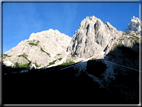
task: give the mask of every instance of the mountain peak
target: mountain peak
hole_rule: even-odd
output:
[[[79,28],[74,34],[69,47],[68,46],[67,51],[71,52],[71,53],[80,57],[86,57],[97,54],[103,51],[106,46],[115,39],[122,35],[116,30],[118,29],[114,28],[108,21],[105,25],[99,18],[94,17],[96,16],[89,17],[87,16],[81,23]]]
[[[9,60],[10,61],[13,63],[17,63],[15,62],[22,63],[27,63],[27,58],[29,62],[30,61],[35,62],[39,65],[45,66],[49,64],[49,62],[53,61],[54,60],[54,56],[61,53],[62,51],[66,50],[66,49],[69,44],[71,40],[71,37],[68,36],[62,33],[61,33],[57,30],[50,29],[48,30],[39,32],[31,34],[28,40],[21,41],[16,47],[14,47],[10,50],[5,53],[7,55],[12,57],[7,57],[3,60],[5,61]],[[23,57],[19,57],[19,56],[23,56],[25,55],[27,56],[25,60]],[[65,52],[64,54],[66,54]]]
[[[140,19],[134,16],[133,17],[132,19],[131,17],[131,21],[129,25],[128,23],[128,28],[126,29],[125,30],[126,33],[130,33],[128,32],[133,31],[139,33],[141,30],[141,23]]]
[[[64,37],[70,38],[70,39],[72,38],[68,36],[63,33],[60,33],[58,30],[54,29],[56,30],[50,29],[49,30],[41,31],[42,32],[33,33],[30,35],[29,40],[31,40],[36,39],[37,41],[37,39],[45,37],[46,38],[52,38],[57,37],[57,38],[61,36]]]

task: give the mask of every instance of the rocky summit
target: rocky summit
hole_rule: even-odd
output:
[[[129,25],[128,23],[128,28],[126,29],[125,30],[126,33],[130,33],[128,32],[133,31],[137,33],[140,33],[142,28],[142,21],[140,21],[140,19],[134,16],[133,17],[132,19],[131,17],[131,21]]]
[[[24,64],[29,63],[29,61],[36,63],[38,66],[42,67],[46,66],[51,62],[55,59],[54,58],[57,54],[64,53],[65,56],[66,54],[66,48],[69,44],[71,40],[71,37],[68,36],[59,32],[58,30],[49,29],[48,31],[44,31],[36,33],[32,33],[29,38],[28,40],[21,41],[17,46],[8,51],[3,54],[3,61],[10,61],[15,64],[15,63]]]
[[[91,16],[93,17],[86,17],[81,23],[79,28],[75,33],[72,38],[71,42],[68,48],[67,47],[67,51],[71,52],[74,55],[76,55],[80,57],[89,57],[100,53],[109,45],[107,44],[111,44],[113,41],[121,36],[122,36],[122,32],[117,30],[117,29],[112,26],[108,21],[105,25],[100,19],[95,17],[96,16]]]
[[[129,27],[129,32],[119,31],[108,22],[104,23],[98,18],[94,16],[90,17],[87,17],[83,20],[82,20],[78,29],[74,34],[72,38],[62,33],[57,30],[49,29],[49,30],[31,34],[28,40],[25,40],[21,42],[15,47],[8,51],[2,55],[3,59],[2,67],[3,73],[3,97],[4,104],[28,103],[49,104],[139,104],[139,82],[140,81],[139,75],[141,72],[139,69],[139,51],[139,44],[141,44],[140,33],[136,32],[140,30],[134,27],[136,20],[134,16]]]

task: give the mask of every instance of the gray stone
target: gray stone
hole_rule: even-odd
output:
[[[15,65],[9,61],[4,61],[3,64],[4,65],[8,67],[13,67]]]
[[[137,33],[141,33],[140,32],[142,28],[142,25],[140,19],[134,16],[133,17],[132,19],[131,17],[131,21],[129,25],[128,23],[128,28],[126,29],[125,30],[126,33],[130,33],[130,31],[133,31]]]
[[[119,31],[115,28],[108,22],[105,24],[99,19],[94,16],[90,17],[86,17],[81,23],[79,28],[75,33],[72,38],[71,42],[67,49],[67,51],[72,53],[73,54],[78,56],[79,57],[89,57],[93,55],[99,54],[100,53],[105,49],[108,44],[112,44],[110,43],[115,39],[119,38],[121,36],[122,32]]]
[[[71,40],[71,37],[68,36],[62,33],[61,33],[57,30],[49,29],[49,30],[36,33],[32,33],[29,38],[30,39],[22,41],[15,47],[14,47],[10,50],[4,53],[10,56],[12,57],[7,57],[4,59],[2,60],[6,61],[8,60],[12,62],[12,63],[16,63],[17,62],[21,64],[22,63],[24,64],[29,62],[30,61],[35,62],[42,67],[46,66],[55,59],[55,55],[62,52],[62,51],[66,50],[66,49],[69,44]],[[25,53],[27,56],[27,58],[21,57],[23,56],[19,57],[19,55],[21,55]]]
[[[36,69],[35,63],[34,65],[32,61],[29,66],[30,69]]]

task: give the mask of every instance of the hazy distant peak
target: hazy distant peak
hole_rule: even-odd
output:
[[[133,17],[132,19],[131,17],[131,21],[129,25],[128,23],[128,28],[126,29],[125,30],[126,33],[130,33],[128,32],[133,31],[139,33],[141,30],[141,23],[140,19],[134,16]]]

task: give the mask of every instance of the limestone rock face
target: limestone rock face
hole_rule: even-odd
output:
[[[13,67],[15,65],[9,61],[5,61],[4,60],[3,65],[10,67]]]
[[[29,66],[30,69],[36,69],[35,63],[34,65],[32,61],[31,64]]]
[[[135,33],[136,32],[132,32],[128,33],[123,33],[123,35],[118,39],[113,42],[114,43],[110,45],[112,46],[107,47],[106,53],[105,53],[107,57],[107,60],[114,62],[118,64],[133,68],[138,70],[139,68],[139,49],[140,35]]]
[[[101,52],[105,49],[108,44],[111,44],[111,42],[118,38],[122,35],[122,33],[121,31],[117,31],[117,29],[112,26],[109,22],[105,22],[107,23],[105,24],[99,19],[94,16],[90,17],[86,17],[81,23],[79,28],[75,33],[68,48],[67,47],[67,51],[72,53],[73,54],[78,56],[79,57],[88,57],[94,55],[95,55]]]
[[[129,25],[128,23],[128,28],[126,29],[125,30],[126,33],[130,33],[130,31],[133,31],[137,33],[141,33],[140,32],[142,28],[142,25],[140,19],[134,16],[133,17],[132,19],[131,17],[131,21]]]
[[[69,44],[71,40],[71,37],[68,36],[59,32],[58,30],[49,29],[48,31],[44,31],[36,33],[32,33],[29,38],[30,39],[22,41],[15,47],[14,47],[10,50],[4,53],[6,56],[10,56],[4,58],[3,61],[11,61],[12,63],[16,63],[16,62],[24,64],[29,63],[29,61],[31,61],[38,64],[38,65],[42,67],[46,66],[51,62],[54,60],[54,56],[55,56],[65,50]]]
[[[95,58],[99,56],[102,58],[107,55],[109,58],[109,60],[119,64],[123,64],[124,62],[124,65],[138,69],[138,57],[135,57],[135,59],[130,61],[129,58],[122,58],[126,55],[123,55],[122,51],[125,50],[122,46],[122,49],[115,49],[120,45],[122,45],[128,48],[131,48],[132,52],[133,52],[134,56],[138,56],[137,54],[139,50],[139,43],[140,35],[134,31],[129,31],[129,33],[124,33],[126,32],[119,31],[108,22],[104,23],[99,19],[94,16],[90,17],[87,17],[83,20],[81,22],[79,28],[75,33],[72,38],[66,35],[61,33],[57,30],[49,29],[49,30],[31,34],[28,40],[21,41],[16,47],[14,47],[10,50],[3,54],[3,61],[9,61],[15,64],[15,63],[26,64],[30,62],[32,62],[37,65],[41,67],[48,67],[54,64],[55,65],[63,63],[61,62],[65,62],[68,60],[72,60],[76,62],[84,60],[88,58],[95,57]],[[134,23],[130,25],[134,27],[129,27],[130,28],[134,30],[137,30],[135,29],[134,28],[135,23],[139,22],[139,21],[135,16],[131,22]],[[128,62],[130,63],[125,63]]]

